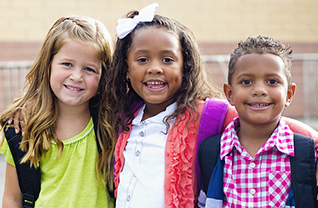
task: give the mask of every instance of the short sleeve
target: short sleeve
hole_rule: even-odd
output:
[[[3,144],[0,147],[0,154],[3,154],[5,156],[5,160],[12,165],[15,166],[14,160],[11,153],[9,146],[7,142],[7,140],[4,140]]]

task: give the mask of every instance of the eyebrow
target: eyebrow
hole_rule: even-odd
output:
[[[249,73],[242,73],[244,74],[240,74],[237,78],[238,79],[242,77],[250,77],[255,76],[253,74]]]
[[[143,53],[149,52],[151,50],[145,49],[138,49],[140,50],[136,50],[134,53],[134,54]],[[162,53],[171,53],[175,54],[177,53],[173,50],[163,50],[159,52]]]
[[[136,54],[137,53],[142,53],[149,52],[149,50],[145,49],[140,49],[138,51],[137,49],[134,53]]]
[[[251,73],[242,73],[244,74],[240,74],[237,78],[238,79],[246,77],[254,77],[255,75]],[[285,78],[279,75],[280,74],[270,73],[272,74],[267,74],[264,76],[269,77],[276,77]]]

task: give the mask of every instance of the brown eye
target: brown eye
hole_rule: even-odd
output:
[[[277,80],[273,79],[272,79],[267,82],[271,85],[277,84],[279,82]]]
[[[250,80],[243,80],[241,83],[244,85],[248,85],[252,83]]]
[[[163,62],[168,63],[172,62],[174,60],[170,58],[165,58],[164,57]]]
[[[141,62],[143,63],[148,61],[147,60],[146,58],[145,58],[141,58],[136,61]]]

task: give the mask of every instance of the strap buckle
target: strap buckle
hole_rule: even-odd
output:
[[[29,194],[24,193],[22,199],[22,204],[24,208],[33,208],[34,206],[34,196]]]

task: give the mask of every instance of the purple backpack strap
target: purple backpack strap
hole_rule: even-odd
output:
[[[221,132],[225,117],[227,111],[228,103],[226,100],[207,98],[203,107],[199,126],[197,138],[196,159],[196,169],[199,187],[200,189],[201,187],[201,182],[200,169],[198,161],[198,150],[201,143],[205,138],[216,135],[220,134]]]
[[[136,102],[131,105],[131,109],[133,113],[134,112],[144,103],[140,101],[138,102]],[[122,128],[120,126],[118,133],[118,137],[122,132]],[[123,116],[125,115],[124,113]]]

